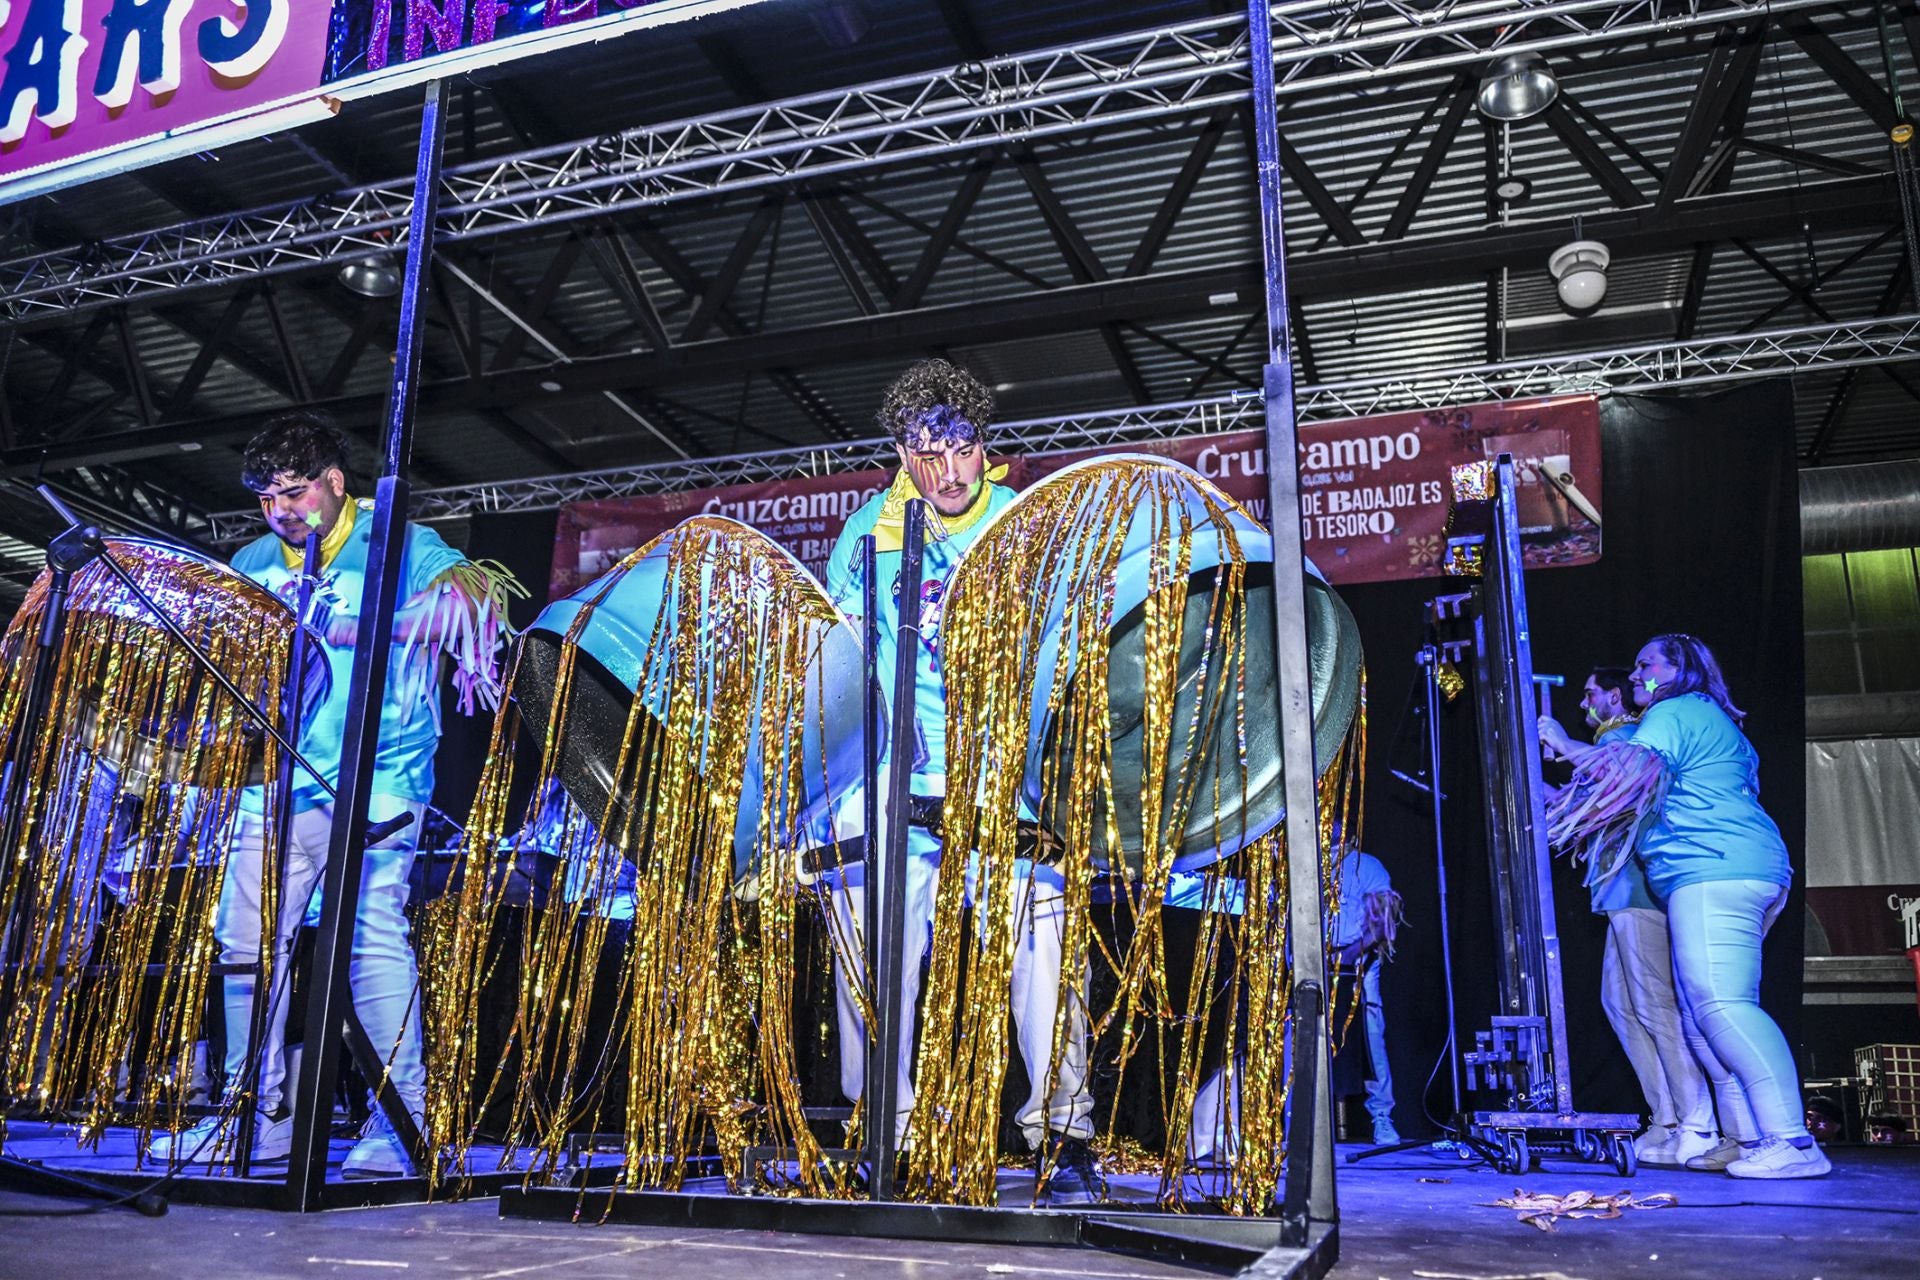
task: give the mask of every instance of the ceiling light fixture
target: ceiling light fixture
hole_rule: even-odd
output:
[[[1559,85],[1551,69],[1539,54],[1522,53],[1502,57],[1489,64],[1481,78],[1476,96],[1476,105],[1481,114],[1495,121],[1516,122],[1536,116],[1547,109],[1557,97]]]
[[[401,292],[402,281],[390,258],[383,254],[372,254],[350,262],[339,270],[338,277],[339,283],[352,292],[370,299],[392,298]]]
[[[1576,314],[1590,313],[1600,305],[1606,295],[1608,284],[1607,270],[1610,264],[1610,252],[1604,244],[1594,240],[1576,239],[1557,250],[1550,256],[1548,265],[1550,273],[1556,282],[1558,296],[1565,307]]]

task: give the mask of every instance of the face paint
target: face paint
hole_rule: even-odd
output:
[[[1589,727],[1597,727],[1601,722],[1600,717],[1594,708],[1590,706],[1585,709],[1585,721]]]
[[[1642,682],[1647,693],[1651,694],[1655,692],[1659,686],[1657,679],[1649,677]]]

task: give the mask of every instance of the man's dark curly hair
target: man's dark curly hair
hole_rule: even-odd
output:
[[[1618,694],[1622,700],[1623,705],[1630,710],[1634,707],[1631,674],[1628,669],[1615,666],[1595,666],[1590,673],[1590,677],[1600,689]]]
[[[880,428],[901,446],[912,449],[939,443],[984,443],[996,407],[991,392],[968,371],[944,359],[932,358],[917,362],[901,374],[888,389],[876,418]]]
[[[345,438],[327,415],[313,410],[294,410],[271,418],[262,431],[252,438],[243,450],[241,478],[246,487],[257,492],[270,488],[275,477],[286,472],[305,478],[317,478],[330,468],[337,468],[349,476]]]

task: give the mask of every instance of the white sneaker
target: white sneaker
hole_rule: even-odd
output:
[[[1659,1142],[1637,1147],[1640,1164],[1660,1167],[1686,1167],[1690,1160],[1709,1154],[1721,1145],[1722,1139],[1717,1133],[1703,1132],[1677,1128]]]
[[[1723,1172],[1733,1163],[1748,1153],[1736,1139],[1724,1138],[1708,1150],[1685,1161],[1683,1166],[1690,1170],[1704,1172]]]
[[[1650,1126],[1633,1139],[1638,1163],[1644,1165],[1666,1165],[1683,1163],[1674,1158],[1674,1150],[1680,1131],[1674,1126]]]
[[[342,1175],[347,1178],[403,1177],[412,1175],[416,1171],[410,1154],[393,1129],[382,1108],[376,1105],[362,1129],[360,1137],[343,1162]],[[416,1128],[424,1129],[424,1118],[416,1114],[414,1118]]]
[[[181,1133],[159,1133],[150,1140],[147,1150],[152,1159],[169,1163],[205,1163],[210,1165],[229,1162],[235,1157],[240,1125],[236,1116],[207,1116]],[[276,1120],[261,1112],[256,1112],[251,1153],[252,1162],[284,1161],[290,1153],[293,1123],[291,1116]]]
[[[1775,1137],[1766,1139],[1756,1147],[1746,1150],[1743,1156],[1727,1165],[1726,1172],[1736,1178],[1759,1179],[1788,1179],[1820,1177],[1831,1170],[1830,1161],[1816,1144],[1803,1148],[1784,1138]]]

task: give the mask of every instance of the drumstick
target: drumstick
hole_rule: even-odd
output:
[[[1597,527],[1601,526],[1601,518],[1598,512],[1575,485],[1571,472],[1557,472],[1542,465],[1538,473],[1553,486],[1593,524]]]

